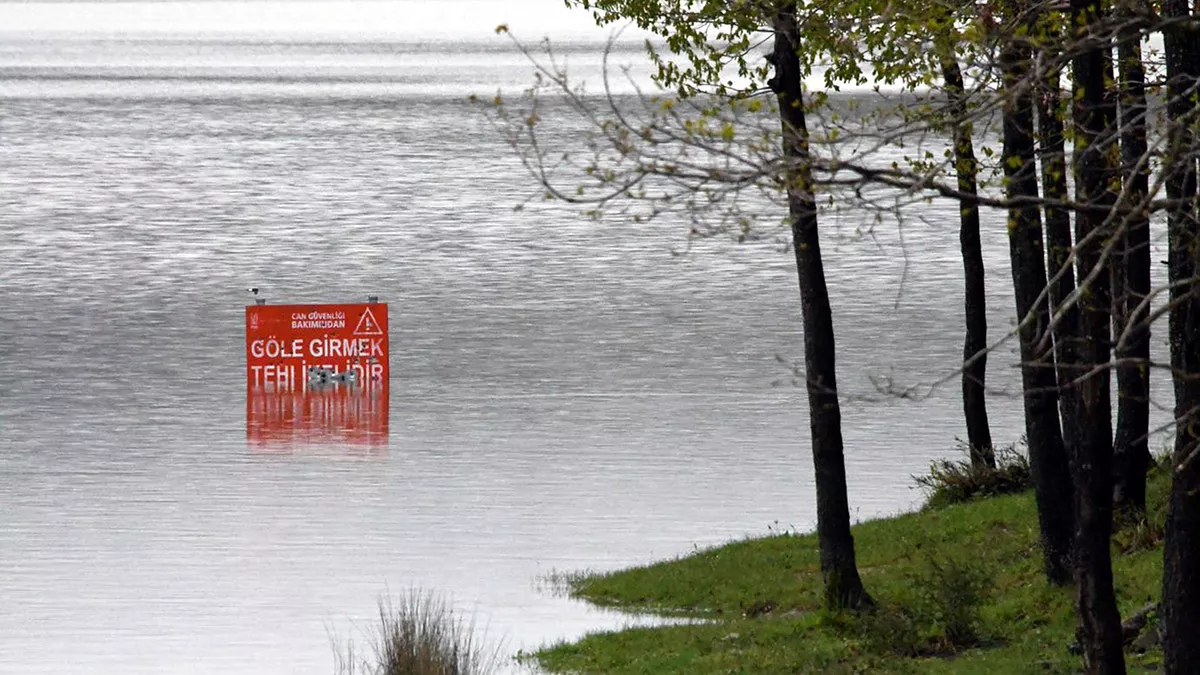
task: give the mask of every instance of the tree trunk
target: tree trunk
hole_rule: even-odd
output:
[[[1196,157],[1200,144],[1189,125],[1195,125],[1200,114],[1200,104],[1192,100],[1200,83],[1200,28],[1178,24],[1164,30],[1164,47],[1166,59],[1169,130],[1168,152],[1164,160],[1167,197],[1177,205],[1168,213],[1169,278],[1172,285],[1169,335],[1175,395],[1176,440],[1172,456],[1173,470],[1164,547],[1162,621],[1164,672],[1168,675],[1190,675],[1200,671],[1200,573],[1200,459],[1192,456],[1200,447],[1200,292],[1194,279],[1200,272],[1200,215],[1197,211],[1197,172]],[[1166,0],[1162,11],[1169,20],[1190,16],[1187,0]]]
[[[856,564],[853,538],[851,532],[835,365],[835,343],[830,305],[821,256],[802,89],[802,76],[797,52],[800,36],[796,23],[795,6],[784,7],[774,21],[774,50],[775,78],[771,81],[779,103],[783,135],[783,151],[787,164],[787,192],[801,296],[805,353],[805,364],[817,498],[818,535],[821,568],[827,605],[834,608],[857,608],[874,604],[863,587]]]
[[[1070,491],[1062,488],[1070,482],[1057,409],[1056,377],[1049,348],[1041,339],[1049,328],[1049,306],[1037,300],[1047,283],[1039,209],[1035,202],[1009,209],[1008,226],[1020,349],[1026,435],[1040,525],[1045,571],[1051,583],[1064,584],[1070,579],[1072,516]],[[1003,158],[1007,197],[1016,201],[1038,196],[1033,133],[1033,102],[1028,88],[1019,86],[1028,69],[1029,51],[1022,43],[1015,40],[1005,44],[1000,57],[1007,96],[1003,113]]]
[[[1046,75],[1040,85],[1037,100],[1037,112],[1043,191],[1045,198],[1045,229],[1049,272],[1052,278],[1049,293],[1052,310],[1058,312],[1075,288],[1074,268],[1070,263],[1072,240],[1070,212],[1066,205],[1069,196],[1066,178],[1066,165],[1063,121],[1060,115],[1061,89],[1059,72],[1055,71]],[[1065,346],[1062,340],[1056,339],[1056,349]]]
[[[1077,359],[1078,311],[1076,305],[1067,303],[1075,289],[1075,275],[1071,257],[1073,241],[1068,203],[1067,168],[1064,139],[1064,126],[1060,108],[1062,94],[1059,71],[1051,71],[1041,80],[1037,108],[1041,150],[1040,155],[1045,198],[1046,230],[1048,264],[1052,277],[1047,288],[1053,314],[1059,315],[1053,331],[1056,375],[1062,424],[1075,417],[1077,390],[1062,386],[1072,380],[1072,365]],[[1074,538],[1074,494],[1067,451],[1064,446],[1056,474],[1062,482],[1061,497],[1070,515],[1070,539]],[[1061,577],[1052,577],[1052,581],[1065,584],[1073,578],[1073,563],[1068,562]],[[1052,45],[1062,42],[1059,36],[1050,36],[1045,42]]]
[[[1149,351],[1151,334],[1148,322],[1149,307],[1139,307],[1151,290],[1151,258],[1148,211],[1142,207],[1148,193],[1149,171],[1146,118],[1145,74],[1142,60],[1140,31],[1135,28],[1122,34],[1118,50],[1120,92],[1122,177],[1127,189],[1126,205],[1136,210],[1124,219],[1125,231],[1120,247],[1121,274],[1114,277],[1119,299],[1114,298],[1118,400],[1117,424],[1113,450],[1114,481],[1113,492],[1114,511],[1124,517],[1144,518],[1146,505],[1146,478],[1150,462],[1148,444],[1149,422]],[[1125,5],[1122,14],[1132,20],[1132,9]]]
[[[966,328],[963,353],[962,393],[971,464],[976,468],[995,468],[995,458],[985,400],[985,384],[987,357],[987,325],[984,263],[981,250],[979,204],[972,199],[977,193],[977,163],[973,148],[972,125],[968,118],[963,78],[958,61],[952,58],[945,58],[941,64],[954,127],[954,152],[958,189],[965,196],[960,203],[960,242],[965,282],[965,320]]]
[[[1112,433],[1110,379],[1110,285],[1101,252],[1113,233],[1103,212],[1085,207],[1076,213],[1076,250],[1080,288],[1077,359],[1071,381],[1063,384],[1074,392],[1064,410],[1064,435],[1070,456],[1075,495],[1076,534],[1074,551],[1077,615],[1085,668],[1088,673],[1112,674],[1125,672],[1120,618],[1114,593],[1110,549],[1112,518]],[[1106,91],[1106,80],[1111,78],[1111,61],[1098,44],[1073,56],[1076,201],[1085,206],[1111,207],[1114,199],[1108,185],[1114,169],[1107,156],[1114,142],[1115,112]],[[1102,0],[1070,0],[1077,38],[1099,42],[1096,27],[1102,19]]]

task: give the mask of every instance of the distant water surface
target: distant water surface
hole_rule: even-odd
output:
[[[628,620],[545,592],[536,579],[555,570],[614,569],[777,528],[808,530],[815,518],[806,400],[784,362],[803,358],[793,258],[775,243],[703,242],[685,255],[685,224],[594,223],[565,207],[539,203],[515,212],[534,187],[498,135],[463,97],[529,82],[528,65],[494,43],[75,37],[0,40],[0,480],[0,673],[330,673],[329,631],[344,636],[369,625],[378,594],[419,586],[443,592],[511,651],[622,625]],[[920,498],[909,477],[952,451],[963,431],[956,380],[917,402],[883,396],[872,381],[928,382],[946,374],[961,353],[961,280],[955,207],[936,204],[899,232],[885,224],[864,237],[853,214],[828,215],[822,224],[835,314],[852,512],[859,520],[908,508]],[[374,293],[391,305],[391,388],[387,445],[364,446],[327,439],[270,449],[247,442],[242,333],[246,286],[260,286],[271,302],[355,301]],[[1010,443],[1022,432],[1014,348],[1008,344],[991,358],[993,436]],[[1012,324],[1004,222],[990,213],[985,234],[991,330],[997,338]],[[581,45],[571,58],[596,68],[598,53]]]

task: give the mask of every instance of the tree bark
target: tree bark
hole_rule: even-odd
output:
[[[778,98],[783,134],[783,151],[787,164],[787,193],[801,297],[805,353],[805,364],[817,498],[818,534],[821,567],[827,605],[834,608],[857,608],[874,604],[862,584],[857,568],[849,513],[840,411],[836,385],[835,344],[831,310],[819,243],[817,213],[814,195],[802,87],[802,76],[797,52],[800,36],[797,25],[794,5],[788,5],[775,17],[773,61],[776,68],[772,86]]]
[[[1120,247],[1120,273],[1112,279],[1119,292],[1114,299],[1114,334],[1116,338],[1118,409],[1113,454],[1114,477],[1113,496],[1114,511],[1123,517],[1138,519],[1144,517],[1146,506],[1146,479],[1150,461],[1148,445],[1149,421],[1149,353],[1151,333],[1148,321],[1149,307],[1139,307],[1151,290],[1151,260],[1148,210],[1143,207],[1149,188],[1149,171],[1146,117],[1145,73],[1142,60],[1140,31],[1134,28],[1123,33],[1118,46],[1118,66],[1120,89],[1122,179],[1126,186],[1126,205],[1135,209],[1123,222],[1125,230]],[[1128,21],[1133,19],[1132,8],[1124,4],[1122,14]]]
[[[987,358],[987,331],[985,271],[981,248],[979,204],[972,199],[977,193],[977,178],[978,166],[973,147],[973,126],[968,118],[963,77],[958,62],[953,58],[943,58],[942,69],[953,125],[954,158],[959,192],[967,196],[960,200],[960,245],[964,268],[965,289],[964,296],[966,330],[963,351],[964,365],[962,375],[963,402],[971,464],[976,468],[996,468],[995,457],[986,406],[985,385]]]
[[[1162,621],[1164,672],[1168,675],[1200,673],[1200,573],[1200,458],[1192,457],[1200,447],[1200,291],[1195,278],[1200,272],[1200,214],[1198,210],[1196,154],[1200,145],[1192,128],[1200,115],[1200,103],[1195,100],[1200,82],[1200,29],[1194,24],[1177,23],[1164,30],[1164,48],[1166,56],[1169,136],[1165,165],[1167,197],[1176,204],[1168,214],[1170,299],[1169,336],[1175,395],[1176,440],[1172,455],[1173,468],[1164,547]],[[1168,20],[1197,19],[1189,10],[1186,0],[1166,0],[1162,11]]]
[[[1074,392],[1064,410],[1064,435],[1069,452],[1074,486],[1076,532],[1074,554],[1077,616],[1086,672],[1109,675],[1125,672],[1120,619],[1113,587],[1110,547],[1112,520],[1112,434],[1110,377],[1111,347],[1110,333],[1111,307],[1109,278],[1101,252],[1113,233],[1104,212],[1086,207],[1076,212],[1076,251],[1079,279],[1078,359],[1073,365],[1073,379],[1064,385]],[[1086,206],[1112,207],[1114,197],[1108,186],[1114,170],[1108,156],[1114,143],[1115,117],[1112,98],[1106,95],[1106,80],[1111,79],[1111,59],[1107,59],[1096,35],[1102,16],[1102,0],[1070,0],[1077,40],[1091,40],[1096,46],[1078,51],[1073,60],[1076,202]]]
[[[1070,579],[1072,516],[1070,491],[1062,488],[1070,482],[1057,409],[1056,377],[1048,341],[1041,340],[1050,326],[1048,303],[1037,301],[1047,283],[1039,207],[1034,203],[1009,209],[1008,226],[1020,349],[1026,435],[1039,519],[1045,571],[1051,583],[1064,584]],[[1022,86],[1030,59],[1029,48],[1019,41],[1011,40],[1003,46],[1000,57],[1006,97],[1003,115],[1003,159],[1007,197],[1016,201],[1038,196],[1033,130],[1033,103],[1029,88]]]

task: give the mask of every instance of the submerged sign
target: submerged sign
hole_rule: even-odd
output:
[[[373,302],[362,304],[279,305],[256,304],[246,307],[247,439],[253,447],[269,449],[326,443],[372,447],[385,446],[388,441],[388,305]]]
[[[305,391],[317,385],[350,386],[368,390],[386,389],[389,376],[388,362],[387,305],[383,303],[360,304],[278,305],[252,305],[246,307],[246,337],[247,387],[251,390],[284,392]]]

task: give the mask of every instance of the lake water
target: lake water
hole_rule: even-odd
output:
[[[443,593],[511,651],[624,625],[629,619],[553,595],[538,579],[556,570],[613,569],[777,529],[811,529],[815,514],[805,395],[778,359],[802,359],[798,292],[792,258],[775,243],[702,242],[685,255],[685,223],[592,222],[570,208],[548,203],[513,211],[534,187],[495,131],[464,96],[528,83],[530,69],[503,43],[472,34],[434,40],[232,36],[92,35],[82,25],[72,34],[9,34],[0,45],[0,467],[0,673],[331,673],[330,638],[368,626],[379,594],[417,586]],[[871,379],[890,375],[899,385],[927,382],[949,373],[961,350],[961,280],[955,207],[930,207],[900,232],[885,224],[865,238],[854,213],[831,215],[822,223],[837,334],[852,514],[861,519],[906,509],[919,500],[910,476],[952,452],[963,429],[956,380],[917,402],[880,396]],[[259,286],[270,302],[362,301],[370,293],[390,304],[391,378],[386,439],[367,445],[324,434],[277,445],[248,439],[242,332],[247,286]],[[1010,443],[1023,432],[1014,344],[991,358],[993,436]],[[985,238],[993,338],[1012,325],[1004,222],[992,213]],[[572,57],[585,69],[598,64],[598,44],[577,44]]]

